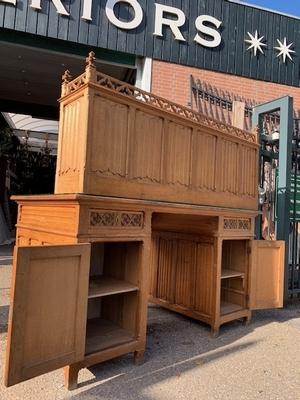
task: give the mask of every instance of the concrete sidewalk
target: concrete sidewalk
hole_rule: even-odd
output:
[[[210,329],[205,325],[156,307],[150,307],[149,314],[147,351],[145,364],[139,367],[133,365],[131,356],[126,356],[80,372],[80,388],[73,392],[67,392],[63,386],[63,372],[59,370],[8,389],[3,386],[3,365],[6,337],[10,272],[10,266],[0,267],[0,378],[0,400],[57,400],[63,399],[86,400],[203,400],[300,400],[300,302],[286,309],[255,313],[252,324],[246,327],[239,322],[231,323],[221,328],[220,338],[215,339],[210,337]]]

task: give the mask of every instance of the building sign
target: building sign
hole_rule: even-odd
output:
[[[119,28],[125,30],[133,30],[140,27],[144,18],[144,12],[140,3],[136,0],[107,0],[105,8],[105,14],[110,23]],[[160,37],[164,37],[163,28],[167,27],[172,31],[175,40],[186,42],[187,40],[183,35],[181,29],[185,24],[187,19],[185,14],[181,9],[169,6],[163,4],[155,3],[155,26],[153,34]],[[200,45],[213,48],[219,46],[221,42],[221,34],[217,29],[221,27],[222,22],[212,16],[206,15],[199,15],[195,21],[195,26],[198,32],[195,36],[193,40]],[[122,3],[125,3],[132,8],[133,14],[129,20],[125,21],[120,19],[116,14],[116,6]],[[92,11],[93,0],[83,0],[82,12],[81,19],[93,22]],[[60,0],[51,0],[54,7],[59,15],[70,16],[70,14]],[[29,7],[37,11],[42,10],[41,4],[42,0],[31,0]],[[0,2],[11,4],[16,7],[18,0],[0,0]],[[207,39],[200,35],[202,34],[206,35]],[[209,23],[211,27],[207,25]]]
[[[174,6],[173,0],[76,0],[69,2],[62,0],[0,0],[0,27],[22,31],[97,47],[110,49],[187,65],[282,83],[299,86],[299,59],[297,53],[300,49],[300,20],[225,0],[182,0],[180,8]]]

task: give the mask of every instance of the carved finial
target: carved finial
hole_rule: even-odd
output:
[[[63,75],[62,78],[63,84],[66,84],[70,82],[72,78],[72,77],[69,70],[66,70]]]
[[[86,59],[86,71],[85,75],[86,79],[86,82],[96,82],[97,79],[96,74],[96,68],[95,63],[96,57],[95,59],[95,54],[92,50],[91,52],[89,52],[88,56]]]
[[[90,67],[95,68],[95,61],[96,59],[95,54],[92,50],[90,53],[89,51],[88,57],[86,59],[86,65],[87,63],[86,67]]]
[[[63,75],[62,78],[62,84],[61,95],[62,97],[68,94],[68,85],[72,78],[72,77],[69,70],[66,70]]]

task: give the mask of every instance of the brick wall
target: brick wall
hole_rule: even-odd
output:
[[[275,99],[282,96],[287,95],[294,97],[294,104],[295,110],[300,110],[300,88],[288,86],[250,79],[226,74],[173,64],[163,62],[154,60],[152,68],[152,92],[158,95],[180,104],[187,106],[190,101],[190,75],[193,75],[195,79],[199,79],[210,83],[218,88],[234,93],[238,94],[243,97],[254,100],[258,102],[263,102]]]

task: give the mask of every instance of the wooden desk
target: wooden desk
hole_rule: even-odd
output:
[[[284,243],[253,241],[254,219],[257,214],[257,182],[258,148],[256,134],[225,125],[185,108],[96,72],[94,58],[90,53],[85,73],[70,82],[68,73],[64,77],[60,107],[60,128],[55,195],[16,197],[19,207],[9,323],[5,384],[10,386],[60,367],[65,367],[65,381],[69,389],[76,388],[78,370],[133,351],[137,363],[142,361],[146,342],[147,308],[150,292],[150,300],[162,306],[207,323],[211,326],[213,334],[217,334],[221,325],[235,319],[250,320],[252,309],[282,307]]]

